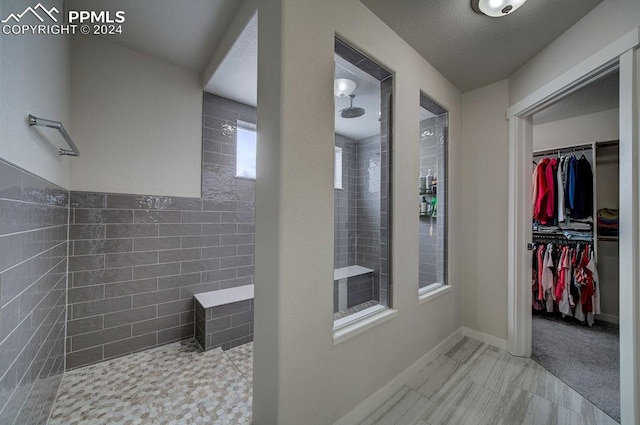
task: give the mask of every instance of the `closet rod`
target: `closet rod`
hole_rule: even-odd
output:
[[[593,143],[588,143],[590,144],[585,144],[569,146],[564,147],[560,148],[551,149],[539,150],[533,152],[533,156],[539,156],[551,154],[568,153],[586,150],[593,149]]]
[[[79,156],[79,151],[78,149],[65,129],[61,122],[39,118],[29,113],[28,118],[28,122],[29,126],[42,126],[52,128],[58,130],[67,143],[71,148],[71,150],[64,149],[62,148],[58,148],[59,155],[75,156],[75,157]]]

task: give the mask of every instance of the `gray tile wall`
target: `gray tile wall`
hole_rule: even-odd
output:
[[[343,162],[342,173],[343,179],[342,186],[342,190],[334,189],[334,268],[341,268],[350,265],[356,264],[356,241],[357,187],[357,172],[356,141],[352,139],[336,134],[335,137],[335,146],[342,147]]]
[[[0,424],[41,424],[46,422],[62,377],[64,366],[64,341],[67,273],[68,192],[33,175],[0,160],[0,261]]]
[[[419,257],[419,288],[425,287],[433,283],[446,283],[446,236],[445,232],[446,226],[446,157],[447,113],[421,121],[420,126],[420,169],[426,175],[429,168],[438,177],[437,204],[437,213],[435,218],[425,217],[420,217],[420,223],[419,232],[420,236]],[[427,195],[427,201],[431,200]],[[433,235],[430,234],[433,228]]]
[[[75,192],[71,192],[71,211],[69,273],[70,278],[67,345],[67,369],[74,368],[189,337],[194,336],[194,315],[193,294],[254,283],[255,181],[235,178],[236,119],[255,123],[255,108],[204,93],[202,198],[191,198]]]
[[[195,335],[198,342],[205,351],[220,347],[225,350],[253,341],[253,335],[254,303],[252,299],[229,304],[206,308],[196,301],[196,326]]]
[[[392,110],[393,76],[388,76],[381,80],[381,125],[380,148],[381,154],[380,161],[380,174],[381,178],[380,195],[380,262],[379,280],[374,284],[379,285],[379,300],[382,305],[392,306],[391,296],[392,292],[391,267],[390,255],[391,249],[391,216],[392,212],[390,208],[392,197],[391,189],[392,185],[392,158],[393,150],[392,137],[393,131]],[[374,293],[378,292],[378,288],[374,288]]]

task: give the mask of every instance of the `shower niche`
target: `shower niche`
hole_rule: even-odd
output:
[[[389,182],[391,158],[391,104],[393,84],[393,74],[341,40],[335,39],[335,76],[334,80],[335,120],[334,236],[334,330],[391,306],[389,246],[390,203]]]

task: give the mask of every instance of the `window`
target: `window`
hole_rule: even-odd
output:
[[[256,177],[256,126],[253,124],[239,121],[237,122],[236,165],[236,177],[255,179]]]
[[[342,169],[343,165],[342,158],[342,147],[335,147],[334,168],[334,189],[343,189],[342,180],[343,182],[343,176]]]
[[[419,288],[420,294],[447,284],[447,178],[447,144],[448,112],[425,96],[420,95],[420,130],[419,134],[420,152],[420,164],[419,191],[416,198],[419,204]]]

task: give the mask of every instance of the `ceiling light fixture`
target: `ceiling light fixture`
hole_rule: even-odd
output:
[[[501,17],[509,14],[516,10],[525,3],[526,0],[471,0],[472,9],[477,13],[482,14],[492,17]]]
[[[354,81],[347,79],[336,79],[334,82],[334,92],[336,97],[347,97],[352,94],[356,87],[356,83]]]

